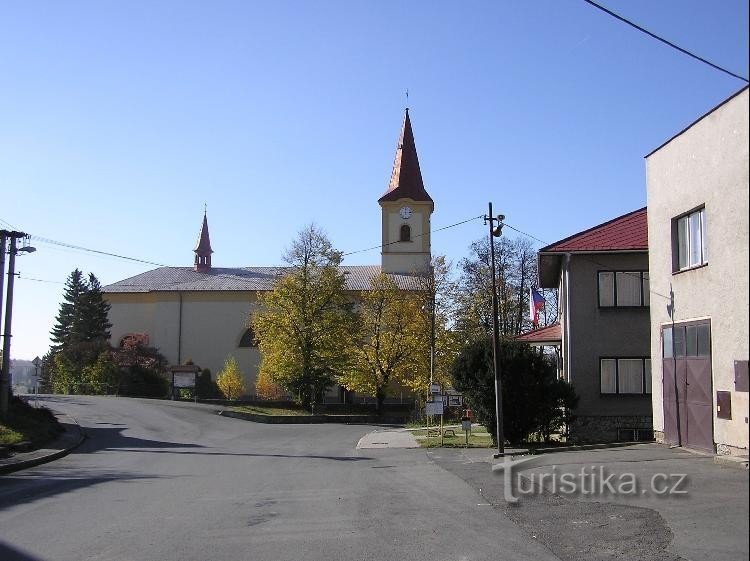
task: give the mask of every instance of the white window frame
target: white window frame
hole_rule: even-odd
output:
[[[708,263],[707,239],[707,227],[705,207],[701,207],[688,213],[679,216],[673,219],[673,272],[679,272],[703,266]]]

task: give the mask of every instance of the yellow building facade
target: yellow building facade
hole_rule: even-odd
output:
[[[195,248],[193,267],[161,267],[103,287],[103,292],[110,305],[111,343],[115,347],[130,333],[145,333],[150,345],[157,348],[171,364],[183,364],[190,360],[201,367],[210,369],[214,378],[221,369],[226,358],[231,355],[237,359],[244,376],[248,395],[253,396],[261,357],[249,327],[249,319],[258,308],[258,294],[273,289],[274,282],[287,271],[287,267],[213,267],[208,217],[205,213]],[[382,271],[390,274],[400,288],[409,289],[418,287],[415,276],[428,273],[431,260],[430,237],[430,218],[435,205],[424,187],[409,115],[407,108],[403,120],[391,177],[386,191],[378,200],[382,218],[382,247],[380,264],[367,266],[342,266],[347,288],[355,300],[357,294],[370,289],[372,280]]]

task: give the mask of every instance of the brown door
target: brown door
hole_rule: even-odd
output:
[[[674,343],[671,328],[663,329],[664,352],[663,367],[663,398],[665,442],[713,452],[713,421],[712,380],[710,348],[710,323],[705,321],[674,325]]]

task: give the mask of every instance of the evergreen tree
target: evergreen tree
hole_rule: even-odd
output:
[[[107,340],[111,337],[110,329],[112,326],[108,319],[108,315],[111,305],[104,299],[100,283],[94,274],[90,272],[88,282],[86,286],[86,290],[81,301],[81,307],[80,314],[81,318],[82,336],[84,341]]]
[[[63,295],[64,299],[60,306],[55,325],[51,330],[52,351],[56,352],[61,350],[66,346],[80,341],[81,321],[80,316],[81,302],[87,291],[82,272],[76,268],[68,277]]]

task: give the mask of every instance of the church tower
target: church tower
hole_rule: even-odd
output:
[[[211,248],[206,212],[204,212],[203,222],[194,251],[195,255],[194,266],[194,270],[200,272],[208,272],[211,268],[211,255],[213,252]]]
[[[423,273],[429,271],[431,259],[430,221],[434,206],[433,201],[425,189],[422,178],[408,110],[407,107],[396,152],[391,178],[386,192],[378,201],[381,207],[382,219],[382,238],[381,267],[383,272],[404,274]]]

